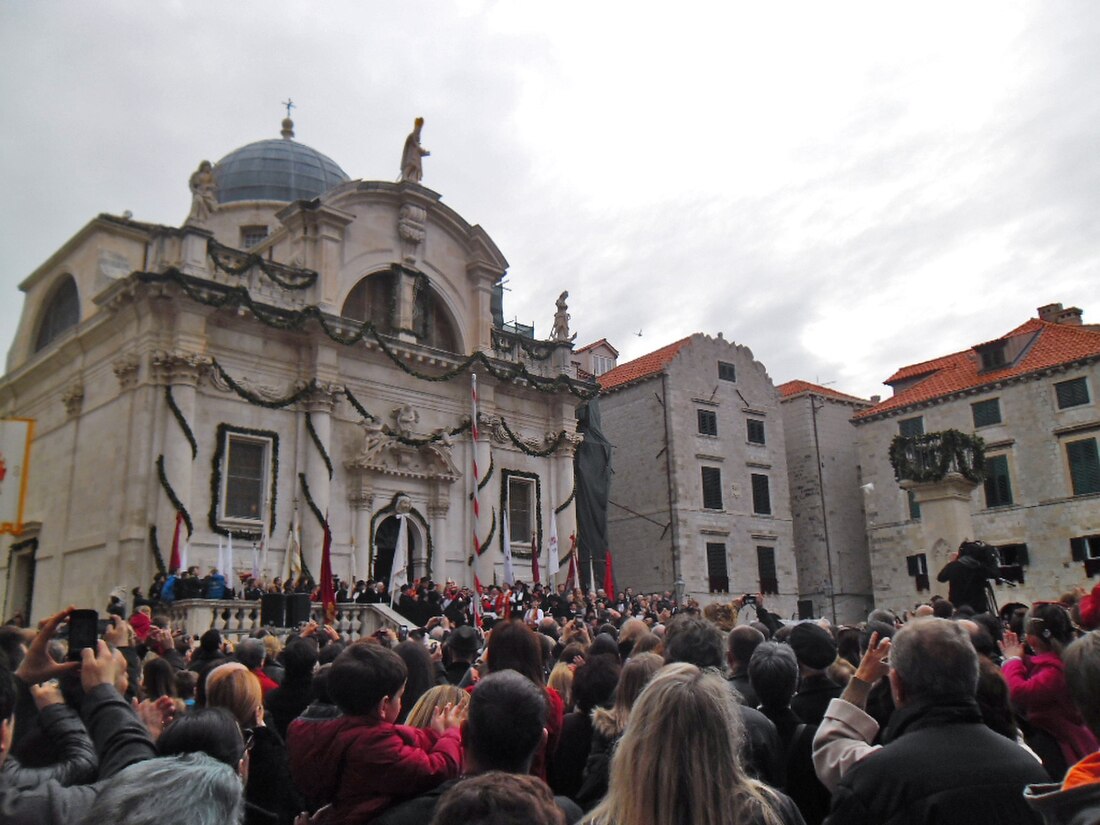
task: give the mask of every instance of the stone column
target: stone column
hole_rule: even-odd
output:
[[[305,412],[309,414],[313,429],[317,437],[317,442],[306,432],[306,479],[313,502],[322,515],[329,514],[331,479],[325,457],[332,458],[331,439],[331,415],[336,399],[336,385],[320,385],[303,404]],[[313,511],[307,503],[302,512],[302,545],[305,562],[314,580],[318,582],[324,536],[323,528]],[[330,514],[330,526],[333,520]]]
[[[446,498],[440,497],[427,507],[427,516],[432,538],[432,555],[427,565],[426,573],[435,581],[445,580],[447,572],[447,566],[446,549],[451,542],[446,534],[446,518],[450,508],[450,503]]]
[[[197,385],[207,360],[194,352],[180,351],[157,351],[152,355],[151,363],[155,382],[159,385],[171,387],[172,397],[183,419],[193,431],[196,419],[196,405]],[[183,428],[166,401],[163,405],[163,463],[166,478],[197,529],[199,517],[192,501],[194,454]],[[157,525],[169,528],[167,532],[159,535],[159,540],[166,565],[170,562],[171,545],[175,519],[175,510],[166,492],[162,492],[157,509]],[[181,537],[181,543],[186,537],[185,529]]]
[[[364,579],[368,578],[371,547],[373,538],[370,532],[371,513],[373,504],[373,494],[363,482],[349,496],[349,505],[352,509],[353,533],[355,544],[355,567],[357,578]]]
[[[568,500],[573,492],[574,470],[573,460],[577,444],[583,439],[573,433],[565,439],[562,445],[552,459],[552,464],[554,499],[549,504],[549,517],[555,519],[558,533],[559,559],[564,565],[557,571],[551,571],[554,585],[565,580],[567,568],[565,561],[572,545],[572,538],[576,532],[576,504],[575,499],[560,513],[555,515],[554,510]]]
[[[971,503],[972,493],[979,485],[958,473],[948,473],[943,480],[930,482],[901,481],[899,486],[903,489],[912,491],[916,501],[920,506],[920,522],[926,548],[931,554],[945,547],[953,553],[964,539],[974,538]],[[936,565],[932,560],[930,568]]]

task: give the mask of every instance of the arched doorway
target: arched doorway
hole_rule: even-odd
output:
[[[379,523],[374,536],[375,553],[372,568],[372,575],[375,580],[389,584],[400,526],[399,516],[389,515]],[[423,559],[423,535],[418,524],[413,518],[406,516],[406,540],[407,544],[406,577],[396,584],[411,582],[416,561]]]

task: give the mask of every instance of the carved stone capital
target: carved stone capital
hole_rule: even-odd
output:
[[[158,350],[153,353],[150,363],[155,381],[161,384],[189,384],[193,386],[197,385],[210,363],[209,358],[201,354],[183,351],[174,351]]]
[[[344,390],[342,386],[334,383],[324,383],[318,382],[303,402],[306,410],[312,413],[331,413]]]
[[[369,510],[373,508],[374,496],[373,492],[365,489],[358,489],[349,493],[348,498],[349,503],[354,510]]]
[[[441,519],[446,517],[450,508],[450,501],[442,500],[428,505],[427,512],[429,518],[436,519]]]
[[[133,353],[128,353],[115,360],[112,364],[112,368],[122,390],[129,389],[136,385],[140,361],[139,357]]]
[[[81,411],[85,395],[84,386],[81,379],[77,378],[68,385],[63,391],[61,396],[61,400],[66,410],[67,415],[71,417],[79,415]]]

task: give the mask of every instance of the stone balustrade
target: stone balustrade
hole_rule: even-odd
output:
[[[216,629],[228,638],[242,638],[265,627],[261,621],[261,606],[259,601],[235,600],[194,599],[176,601],[166,608],[162,606],[157,612],[168,616],[175,629],[182,629],[189,634],[197,636],[210,629]],[[387,605],[373,604],[337,603],[333,626],[344,639],[350,641],[369,635],[385,627],[397,628],[409,624],[407,620]],[[321,603],[311,603],[310,618],[319,623],[323,622],[323,608]],[[271,631],[279,635],[290,634],[291,628],[269,627]]]

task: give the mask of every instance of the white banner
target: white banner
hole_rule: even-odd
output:
[[[20,534],[23,529],[23,521],[29,471],[30,448],[34,429],[34,420],[17,418],[0,419],[0,533]]]

